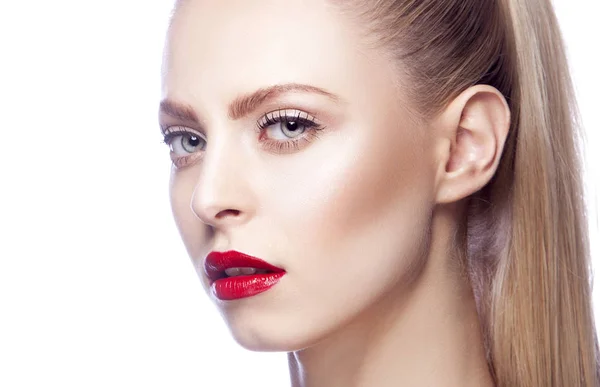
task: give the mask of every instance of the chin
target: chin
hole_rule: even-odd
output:
[[[242,347],[250,351],[263,352],[291,352],[303,349],[310,345],[310,341],[293,332],[292,327],[284,328],[285,331],[269,329],[265,327],[261,328],[253,327],[237,327],[229,325],[230,331],[235,341]]]
[[[277,321],[274,319],[267,321],[257,316],[251,316],[247,319],[243,319],[238,316],[234,318],[224,316],[226,322],[233,338],[240,346],[250,351],[263,352],[292,352],[301,350],[311,346],[319,341],[325,336],[324,332],[316,332],[301,319],[294,322],[286,321]]]

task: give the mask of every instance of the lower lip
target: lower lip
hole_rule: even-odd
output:
[[[247,275],[224,278],[214,281],[211,287],[213,293],[219,300],[232,300],[250,297],[264,292],[276,285],[285,272],[279,272],[275,273],[271,273],[252,275]]]

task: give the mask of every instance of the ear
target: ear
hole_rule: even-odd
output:
[[[510,125],[510,110],[503,95],[496,89],[487,85],[476,85],[466,90],[453,100],[433,122],[434,130],[437,135],[436,158],[438,164],[436,179],[436,203],[449,203],[458,201],[478,191],[488,183],[496,172]]]

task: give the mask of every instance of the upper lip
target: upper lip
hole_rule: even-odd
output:
[[[205,261],[204,266],[205,272],[212,281],[226,277],[225,270],[231,268],[241,267],[261,269],[267,270],[273,272],[283,272],[283,269],[272,265],[263,260],[234,250],[222,252],[213,251],[209,253]]]

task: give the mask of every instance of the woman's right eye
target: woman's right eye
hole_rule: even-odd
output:
[[[206,141],[203,136],[184,127],[179,127],[170,127],[164,131],[164,141],[169,147],[173,157],[184,157],[204,150],[206,146]]]

